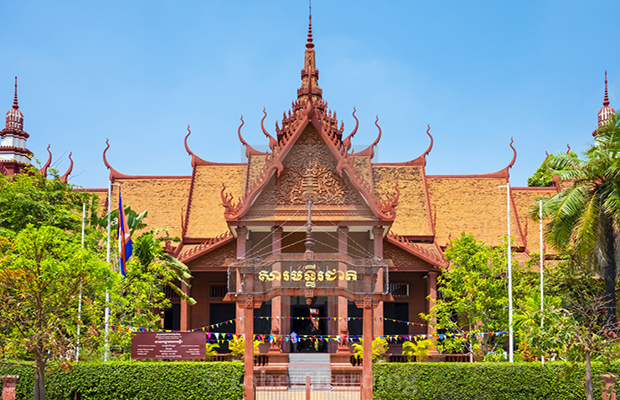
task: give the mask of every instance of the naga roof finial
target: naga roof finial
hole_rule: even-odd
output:
[[[423,153],[423,157],[426,157],[431,151],[433,147],[434,140],[432,135],[430,133],[430,124],[427,125],[427,130],[426,132],[429,137],[430,137],[430,144],[427,150]]]
[[[62,182],[66,183],[68,182],[68,178],[71,173],[73,169],[74,163],[72,159],[72,152],[70,152],[68,157],[70,161],[70,165],[68,169],[64,175],[59,178]]]
[[[513,146],[514,140],[511,136],[510,148],[511,147],[514,153],[513,158],[507,167],[507,169],[512,167],[515,163],[516,162],[517,152],[515,148]]]
[[[51,145],[49,144],[48,143],[47,150],[47,151],[49,155],[48,159],[46,163],[39,171],[45,178],[46,178],[48,169],[51,164],[52,160],[52,154],[50,150]]]
[[[268,133],[264,126],[264,120],[265,120],[267,116],[266,110],[267,109],[263,108],[264,115],[261,121],[261,127],[264,134],[268,139],[269,137],[269,148],[273,151],[275,147],[278,143],[276,139],[271,135]]]
[[[342,142],[347,151],[350,150],[350,149],[352,145],[351,140],[355,135],[358,129],[359,123],[359,121],[355,114],[356,112],[356,108],[354,107],[352,115],[353,117],[356,121],[356,125],[352,132],[345,138]]]

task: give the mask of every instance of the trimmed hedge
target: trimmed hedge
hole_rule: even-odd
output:
[[[374,398],[378,400],[469,400],[501,400],[542,399],[565,400],[585,398],[584,378],[585,374],[583,366],[576,367],[560,363],[548,363],[543,366],[539,363],[378,363],[373,365],[374,379]],[[243,399],[243,364],[239,362],[228,363],[182,362],[110,362],[106,363],[81,363],[69,371],[60,370],[56,365],[51,365],[46,375],[46,392],[48,400],[74,400],[76,392],[79,400],[229,400]],[[0,364],[0,375],[20,375],[17,390],[18,399],[31,399],[33,395],[34,367],[26,364],[16,365]],[[593,375],[596,379],[601,373],[610,372],[620,376],[620,364],[605,365],[594,363]],[[595,391],[596,398],[601,398],[601,389],[599,385]]]
[[[374,377],[374,398],[378,400],[455,400],[492,400],[551,399],[555,400],[576,399],[585,399],[585,370],[583,366],[571,366],[561,363],[547,363],[543,366],[539,363],[483,363],[386,363],[373,365]],[[610,372],[620,376],[620,364],[604,365],[596,362],[593,366],[593,376],[596,384],[599,374]],[[595,398],[601,398],[601,386],[595,385]]]
[[[80,363],[68,372],[58,369],[56,365],[51,365],[46,375],[46,399],[51,400],[74,400],[76,392],[79,400],[206,400],[234,400],[243,398],[243,364],[238,362],[233,363],[223,362],[214,363],[198,362],[109,362],[107,363]],[[0,365],[0,375],[20,375],[17,387],[17,399],[33,399],[34,367],[27,365]]]

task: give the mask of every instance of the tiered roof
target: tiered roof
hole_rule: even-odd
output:
[[[245,141],[241,133],[243,117],[237,133],[246,150],[247,161],[243,163],[215,163],[204,160],[192,152],[187,143],[190,130],[185,138],[185,147],[191,158],[191,176],[132,176],[122,174],[112,168],[104,157],[112,180],[124,186],[125,203],[138,210],[149,209],[149,225],[170,228],[170,234],[181,237],[182,242],[173,252],[194,269],[208,268],[229,257],[235,257],[234,227],[257,226],[304,225],[306,213],[296,214],[309,199],[313,200],[313,223],[326,226],[385,226],[387,231],[384,241],[385,257],[393,257],[398,270],[422,271],[448,266],[442,249],[463,232],[470,233],[491,245],[502,245],[506,230],[506,186],[509,182],[509,170],[515,164],[517,153],[511,142],[513,157],[506,167],[496,172],[476,175],[427,175],[425,168],[434,141],[429,129],[430,146],[422,155],[407,162],[373,163],[374,148],[381,139],[382,131],[377,119],[378,136],[371,146],[357,153],[352,152],[352,141],[360,124],[353,110],[356,127],[345,136],[344,125],[328,107],[320,87],[310,20],[300,87],[296,99],[271,134],[264,127],[266,111],[260,125],[270,148],[265,152],[257,151]],[[529,209],[535,198],[549,196],[557,192],[557,187],[547,188],[512,188],[510,192],[511,234],[515,249],[526,252],[530,249],[538,249],[538,227],[528,221]],[[329,185],[322,187],[321,179],[328,179]],[[207,262],[207,256],[217,258],[217,262]],[[332,192],[324,193],[328,186]]]

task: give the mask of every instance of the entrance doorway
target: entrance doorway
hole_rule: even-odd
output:
[[[306,297],[290,297],[291,331],[295,331],[299,335],[300,339],[298,346],[298,351],[308,353],[327,352],[327,341],[324,336],[328,335],[327,324],[327,318],[328,302],[327,297],[321,296],[312,298],[312,303],[308,306],[306,303]]]

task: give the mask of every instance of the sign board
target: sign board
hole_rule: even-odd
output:
[[[132,344],[131,359],[156,359],[175,360],[204,359],[206,356],[206,336],[205,332],[137,332],[132,335]]]

